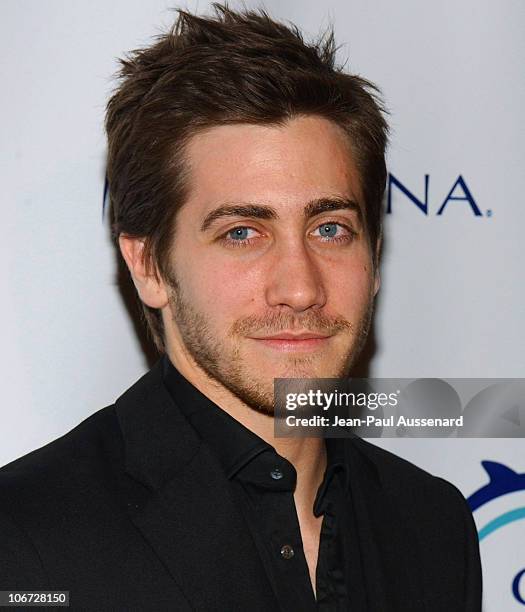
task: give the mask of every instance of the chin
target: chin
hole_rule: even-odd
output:
[[[274,378],[337,378],[345,376],[341,372],[347,370],[344,366],[345,358],[348,354],[348,347],[344,351],[320,351],[316,352],[310,351],[301,352],[289,351],[275,351],[274,355],[267,352],[253,351],[245,352],[240,361],[249,377],[256,377],[260,380],[266,380],[272,383]]]
[[[273,368],[273,378],[314,378],[331,377],[330,370],[327,365],[323,367],[323,364],[317,363],[295,363],[284,364],[280,367]]]

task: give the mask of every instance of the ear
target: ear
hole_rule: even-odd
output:
[[[375,271],[374,284],[374,297],[375,297],[379,289],[380,285],[380,277],[379,266],[377,266]]]
[[[382,244],[382,235],[380,235],[377,240],[375,258],[376,263],[374,267],[375,268],[374,277],[374,297],[375,297],[380,287],[380,266],[379,264],[380,260],[380,256]]]
[[[158,280],[150,269],[149,275],[146,271],[146,263],[144,257],[144,239],[134,237],[124,234],[120,234],[119,239],[119,244],[120,250],[130,272],[136,289],[142,302],[153,308],[160,309],[167,305],[168,299],[166,288],[164,283],[159,275]]]

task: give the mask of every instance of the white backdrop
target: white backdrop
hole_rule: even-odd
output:
[[[349,58],[347,68],[380,84],[391,113],[392,143],[389,154],[391,213],[386,218],[386,240],[375,328],[377,347],[369,374],[378,377],[521,377],[525,371],[523,344],[525,293],[520,234],[525,226],[523,126],[521,111],[524,107],[525,5],[521,0],[480,1],[470,0],[432,2],[375,0],[278,0],[263,4],[274,16],[297,23],[309,37],[333,21],[342,59]],[[3,327],[2,373],[4,402],[1,417],[0,465],[62,434],[114,399],[148,368],[117,286],[115,258],[102,212],[105,150],[103,115],[118,55],[147,43],[174,19],[169,7],[181,6],[205,12],[208,2],[94,0],[90,2],[2,0],[0,27],[2,94],[0,101],[3,240],[1,246],[4,297],[0,304]],[[484,611],[525,610],[525,550],[525,520],[516,520],[525,504],[525,478],[516,478],[514,491],[493,499],[490,494],[474,515],[480,530],[493,520],[496,529],[481,539],[485,584]],[[500,462],[519,474],[525,473],[524,443],[520,440],[423,440],[384,440],[375,442],[455,483],[467,497],[489,482],[480,461]],[[427,215],[413,202],[415,198],[427,206]]]

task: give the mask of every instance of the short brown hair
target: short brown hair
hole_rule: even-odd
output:
[[[385,152],[388,130],[377,87],[360,76],[347,74],[335,62],[336,50],[332,26],[313,44],[306,43],[297,27],[272,20],[264,10],[237,12],[214,2],[214,17],[195,16],[179,8],[176,23],[151,46],[133,51],[120,61],[119,82],[108,103],[105,124],[108,140],[107,170],[112,218],[112,236],[116,240],[121,233],[145,239],[144,253],[147,269],[168,279],[170,254],[176,214],[186,200],[189,185],[184,157],[185,147],[191,137],[210,127],[238,123],[282,125],[297,115],[317,115],[333,121],[346,131],[360,172],[364,197],[367,228],[374,253],[381,231],[382,199],[386,183]],[[160,312],[143,304],[143,312],[157,349],[165,352],[164,331]]]

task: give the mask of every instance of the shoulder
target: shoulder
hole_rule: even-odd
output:
[[[89,417],[63,436],[19,458],[0,468],[0,512],[22,519],[33,511],[42,517],[42,510],[48,506],[52,508],[75,495],[85,495],[88,489],[92,493],[111,477],[111,473],[119,469],[122,463],[123,447],[122,438],[115,413],[115,406],[111,405],[100,410]]]
[[[434,475],[392,452],[378,446],[361,438],[354,438],[353,443],[374,467],[378,479],[386,492],[404,506],[415,508],[424,507],[427,512],[446,512],[447,507],[453,514],[471,514],[467,502],[461,491],[453,484],[445,479]]]
[[[96,524],[103,524],[102,515],[114,501],[108,491],[114,491],[113,483],[121,468],[122,442],[113,406],[108,406],[92,415],[66,434],[44,446],[0,468],[0,588],[48,588],[48,578],[42,558],[42,551],[59,550],[55,547],[63,545],[65,533],[70,533],[78,541],[77,533],[83,514],[89,514],[96,518]]]

